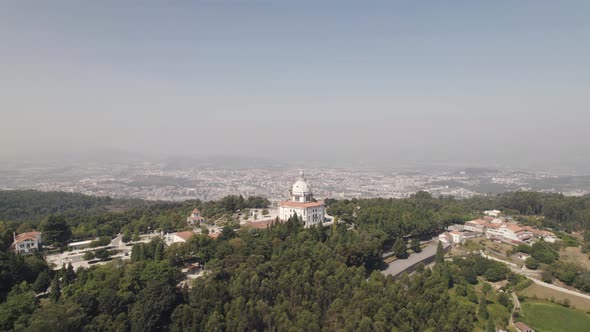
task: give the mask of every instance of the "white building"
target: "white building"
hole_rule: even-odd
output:
[[[454,243],[456,243],[460,244],[464,243],[465,239],[464,238],[463,233],[462,233],[458,231],[451,231],[450,234],[452,237],[453,244]]]
[[[540,233],[539,237],[543,239],[545,241],[550,243],[554,243],[558,239],[553,233],[547,232],[543,232],[545,233]]]
[[[190,216],[189,217],[188,216],[186,221],[191,225],[197,224],[205,222],[205,220],[200,213],[200,212],[196,207],[192,212]]]
[[[174,233],[168,234],[166,234],[165,238],[164,238],[167,245],[170,245],[174,243],[182,243],[186,242],[195,235],[195,233],[191,231],[185,231],[181,232]]]
[[[542,239],[547,242],[552,243],[556,242],[557,238],[554,233],[544,230],[540,230],[530,226],[523,226],[522,228],[532,233],[534,237]]]
[[[77,250],[89,248],[92,242],[96,240],[98,240],[98,238],[97,238],[93,240],[88,240],[75,242],[69,243],[67,246],[73,250]]]
[[[20,254],[25,254],[32,253],[35,251],[40,250],[42,245],[41,234],[42,233],[34,231],[32,232],[22,233],[18,235],[14,235],[14,241],[12,247],[15,253]]]
[[[487,225],[485,221],[481,219],[478,219],[474,220],[465,222],[464,226],[464,230],[467,231],[474,232],[485,233],[486,229],[485,225]]]
[[[483,212],[485,213],[483,214],[494,217],[498,217],[500,215],[501,211],[497,210],[488,210]]]
[[[531,240],[533,236],[532,232],[517,225],[512,223],[504,223],[495,228],[487,228],[486,236],[493,236],[502,237],[505,239],[519,242],[523,242]]]
[[[304,226],[307,227],[314,225],[320,225],[324,222],[325,216],[325,207],[323,202],[319,202],[314,199],[310,186],[306,180],[303,171],[301,171],[299,179],[294,184],[290,193],[291,200],[279,202],[279,219],[285,221],[295,214],[302,219]]]
[[[440,234],[439,235],[439,241],[449,244],[452,243],[452,237],[449,232],[445,232]]]
[[[439,235],[439,239],[441,242],[450,244],[451,243],[460,244],[464,243],[465,239],[462,232],[456,231],[453,231],[449,232],[445,232]]]

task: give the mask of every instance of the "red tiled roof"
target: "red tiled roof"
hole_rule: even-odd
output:
[[[200,212],[196,207],[192,212],[192,214],[199,214]]]
[[[518,322],[514,324],[516,328],[522,331],[527,331],[532,329],[527,325],[522,322]]]
[[[550,235],[554,236],[554,234],[553,233],[549,231],[536,229],[535,227],[529,226],[522,226],[522,228],[531,232],[534,234],[539,235]]]
[[[18,234],[16,237],[15,242],[18,243],[26,240],[30,240],[33,241],[37,240],[39,235],[41,235],[41,233],[36,231],[31,231],[33,232],[29,232]]]
[[[216,232],[218,233],[209,233],[208,236],[215,239],[216,238],[220,236],[221,234],[221,232]]]
[[[175,233],[175,235],[186,241],[190,239],[190,238],[196,234],[191,231],[185,231],[183,232],[179,232]]]
[[[525,230],[521,227],[515,224],[510,223],[506,223],[502,226],[505,227],[510,230],[516,233],[516,232],[520,232]]]
[[[278,202],[279,207],[280,206],[293,207],[298,208],[302,208],[317,207],[324,206],[324,204],[322,201],[316,202],[298,202],[288,201]]]

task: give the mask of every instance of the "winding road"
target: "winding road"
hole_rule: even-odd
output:
[[[564,293],[584,298],[590,300],[590,295],[583,293],[575,291],[562,287],[547,283],[537,279],[531,277],[532,275],[537,276],[539,275],[539,272],[526,269],[519,268],[516,264],[506,261],[487,255],[481,250],[481,255],[486,258],[494,260],[505,264],[514,272],[522,275],[533,281],[535,284],[558,291]]]

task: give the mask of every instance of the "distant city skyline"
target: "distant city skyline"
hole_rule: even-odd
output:
[[[482,165],[567,170],[589,173],[590,75],[590,2],[584,1],[405,2],[294,1],[167,3],[152,2],[124,3],[107,1],[98,3],[5,3],[0,6],[0,161],[25,159],[42,161],[49,157],[91,154],[95,151],[116,151],[153,156],[235,156],[293,162],[310,160],[327,163],[420,164]]]

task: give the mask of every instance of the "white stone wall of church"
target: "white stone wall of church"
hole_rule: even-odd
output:
[[[308,208],[305,209],[301,208],[284,207],[280,207],[279,212],[279,218],[282,220],[286,220],[290,218],[295,212],[300,217],[307,227],[308,226],[323,223],[325,216],[325,207],[321,206],[320,207]]]

